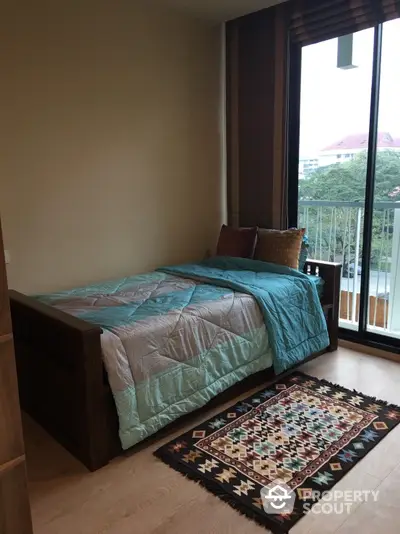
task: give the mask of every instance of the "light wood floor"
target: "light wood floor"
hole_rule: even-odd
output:
[[[130,454],[116,459],[104,468],[91,474],[29,418],[23,418],[28,459],[28,473],[35,534],[175,534],[179,533],[196,534],[204,533],[257,534],[266,531],[193,482],[188,480],[152,456],[153,450],[185,429],[194,426],[222,409],[223,405],[194,417],[168,436],[134,454]],[[398,426],[336,485],[334,489],[380,489],[378,502],[354,503],[349,514],[322,515],[310,513],[298,522],[290,532],[294,534],[325,534],[334,533],[391,534],[400,533],[400,425]],[[307,373],[400,405],[400,364],[342,348],[336,353],[325,355],[302,367]]]

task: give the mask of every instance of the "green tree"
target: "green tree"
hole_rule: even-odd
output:
[[[310,238],[310,245],[315,257],[321,256],[328,259],[339,259],[349,263],[354,262],[355,248],[356,218],[357,208],[350,209],[329,207],[319,208],[300,206],[300,223],[306,225]],[[357,202],[363,205],[365,198],[365,192],[367,161],[367,152],[363,151],[348,161],[318,168],[299,183],[299,199],[304,201],[311,200]],[[389,149],[377,152],[375,172],[375,187],[374,202],[393,202],[400,201],[400,152]],[[373,215],[372,264],[376,267],[383,254],[390,254],[391,241],[390,237],[393,227],[394,210],[386,210],[375,207]],[[332,224],[335,224],[334,246],[332,246]]]
[[[352,160],[319,168],[310,174],[308,178],[301,180],[299,186],[299,196],[300,200],[360,201],[364,203],[365,195],[366,174],[367,164],[367,152],[365,151],[355,156]],[[375,201],[393,201],[400,200],[400,193],[392,195],[400,185],[400,152],[389,149],[377,152],[375,178]]]

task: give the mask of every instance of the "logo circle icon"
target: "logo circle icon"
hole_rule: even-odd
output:
[[[261,497],[264,510],[266,514],[290,514],[293,510],[295,502],[295,494],[291,488],[283,481],[279,480],[275,480],[261,489]]]

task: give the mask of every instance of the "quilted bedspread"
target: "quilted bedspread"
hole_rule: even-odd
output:
[[[103,330],[101,338],[103,357],[119,418],[119,433],[123,448],[129,448],[179,417],[204,405],[214,396],[253,373],[272,366],[272,357],[261,311],[253,297],[247,294],[160,272],[154,272],[62,292],[36,296],[41,301],[100,326]]]
[[[41,300],[99,326],[103,329],[101,340],[104,361],[118,411],[121,443],[125,450],[182,415],[204,405],[214,396],[245,377],[274,365],[275,370],[279,372],[329,344],[326,328],[315,285],[306,276],[292,270],[254,261],[229,258],[217,258],[199,264],[169,267],[147,274],[36,297]]]
[[[328,332],[315,281],[305,274],[285,266],[247,259],[224,257],[215,257],[200,263],[162,268],[162,271],[227,288],[248,293],[254,297],[260,307],[268,333],[273,356],[274,369],[277,374],[286,370],[307,357],[326,348],[329,344]]]

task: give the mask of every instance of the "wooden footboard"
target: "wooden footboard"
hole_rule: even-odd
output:
[[[120,451],[117,416],[110,389],[104,374],[101,352],[100,338],[101,332],[100,328],[15,291],[9,292],[15,343],[19,386],[22,408],[36,420],[55,438],[91,470],[95,470],[104,465]]]

